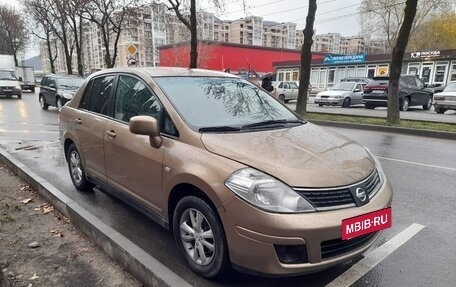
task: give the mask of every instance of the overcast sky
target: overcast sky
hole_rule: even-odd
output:
[[[245,11],[240,4],[243,0],[224,0],[225,5],[224,12],[218,12],[218,17],[224,20],[233,20],[251,15],[260,16],[266,21],[287,22],[292,22],[297,23],[299,31],[304,29],[308,6],[308,1],[302,0],[244,0],[247,4]],[[317,0],[317,11],[315,23],[315,27],[317,34],[336,32],[344,36],[358,35],[359,29],[357,11],[361,0]],[[36,55],[40,52],[32,48],[27,53],[26,58]],[[19,8],[18,0],[11,0],[7,3]],[[203,10],[214,10],[211,4],[205,4]]]

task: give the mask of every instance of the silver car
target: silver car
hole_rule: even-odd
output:
[[[456,82],[452,82],[447,85],[443,91],[435,95],[434,96],[434,108],[436,113],[442,114],[444,113],[448,110],[456,110]]]
[[[329,89],[329,90],[318,93],[315,98],[315,103],[320,106],[327,105],[335,105],[345,107],[349,107],[354,104],[362,104],[363,91],[366,84],[361,82],[340,82]]]
[[[296,82],[289,81],[287,82],[279,82],[276,89],[275,93],[278,99],[283,102],[288,102],[291,100],[296,100],[298,97],[298,92],[299,88]]]

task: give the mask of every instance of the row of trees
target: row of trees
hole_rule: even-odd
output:
[[[14,55],[15,63],[18,66],[18,61],[17,56],[20,52],[25,50],[29,38],[27,31],[24,20],[20,13],[8,6],[4,5],[5,6],[0,6],[0,49],[0,54]]]

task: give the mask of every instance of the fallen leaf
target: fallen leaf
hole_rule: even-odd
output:
[[[50,232],[56,234],[54,233],[58,233],[58,230],[56,229],[52,229],[54,230],[50,230]]]
[[[47,214],[53,211],[54,209],[55,208],[51,206],[47,206],[43,208],[42,211],[43,214]]]
[[[28,279],[30,280],[35,280],[39,278],[36,273],[30,278]]]
[[[61,233],[58,233],[53,236],[62,238],[65,236]]]
[[[28,198],[23,200],[20,202],[26,204],[33,201],[33,198]]]

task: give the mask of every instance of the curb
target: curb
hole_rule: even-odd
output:
[[[372,125],[362,124],[358,124],[342,122],[329,121],[315,120],[309,120],[309,122],[319,125],[326,126],[364,130],[387,132],[397,133],[417,136],[430,137],[442,139],[456,140],[456,133],[450,132],[445,132],[429,130],[414,129],[408,128],[399,127],[383,126]]]
[[[146,286],[175,286],[190,287],[191,285],[157,260],[110,226],[104,223],[92,214],[23,164],[3,149],[0,147],[0,161],[6,165],[16,174],[36,190],[75,225],[125,269],[133,275]]]

